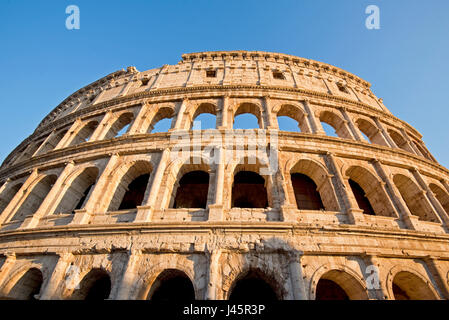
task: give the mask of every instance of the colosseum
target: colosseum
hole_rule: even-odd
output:
[[[140,72],[134,67],[112,73],[76,91],[49,113],[32,133],[5,160],[0,169],[0,294],[2,299],[65,299],[220,300],[252,298],[262,301],[279,300],[382,299],[449,299],[449,171],[438,163],[423,143],[421,134],[407,123],[395,117],[372,92],[367,81],[332,65],[284,54],[253,51],[221,51],[183,54],[180,63]],[[256,118],[257,128],[237,129],[234,120],[246,114]],[[205,113],[214,119],[214,127],[200,130],[193,123]],[[294,121],[296,130],[280,130],[280,118]],[[162,121],[169,124],[166,130],[155,130]]]

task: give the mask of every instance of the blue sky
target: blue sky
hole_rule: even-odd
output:
[[[374,92],[397,117],[408,122],[423,134],[423,139],[432,153],[442,165],[449,167],[449,101],[447,97],[449,90],[449,0],[369,0],[331,0],[238,0],[132,1],[80,1],[41,1],[1,0],[0,5],[0,66],[2,71],[0,79],[0,162],[22,141],[31,134],[46,114],[73,92],[107,74],[131,65],[143,70],[179,62],[182,53],[215,50],[256,50],[286,53],[329,63],[353,73],[372,83]],[[65,8],[70,4],[78,5],[81,15],[81,30],[67,30],[65,26],[66,17]],[[380,7],[381,30],[365,29],[365,8],[372,4]]]

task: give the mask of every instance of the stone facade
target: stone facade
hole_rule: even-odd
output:
[[[228,299],[241,280],[250,274],[270,287],[278,299],[311,299],[334,296],[325,292],[334,284],[350,299],[449,299],[449,171],[437,163],[425,146],[418,131],[394,116],[371,91],[369,83],[345,71],[330,65],[289,55],[260,52],[231,51],[184,54],[178,64],[140,72],[133,67],[113,73],[79,90],[66,99],[41,122],[33,134],[20,144],[6,159],[0,169],[0,297],[17,299],[84,299],[99,281],[107,281],[107,299],[149,299],[167,280],[183,277],[190,281],[196,299]],[[267,195],[267,206],[263,208],[233,208],[234,177],[240,172],[260,172]],[[207,171],[209,178],[205,208],[176,208],[176,195],[182,176],[195,171]],[[276,155],[276,171],[269,171],[263,159],[251,161],[249,131],[233,129],[234,117],[249,112],[257,117],[260,129],[250,132],[264,136],[264,147]],[[323,206],[320,210],[302,209],[298,207],[292,180],[295,173],[307,176],[315,185]],[[121,209],[121,202],[135,178],[149,174],[142,200],[135,208]],[[216,130],[191,131],[193,120],[203,112],[216,115]],[[297,121],[301,132],[279,131],[277,116],[287,116]],[[350,180],[359,184],[375,215],[363,211]],[[156,123],[163,118],[172,119],[168,132],[150,133]],[[338,137],[326,136],[322,123],[332,125]],[[198,151],[187,156],[178,152],[179,145]],[[127,132],[117,137],[118,131],[127,126]],[[234,157],[236,145],[244,148]]]

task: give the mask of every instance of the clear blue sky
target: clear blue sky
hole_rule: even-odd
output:
[[[2,70],[0,80],[0,135],[0,162],[4,159],[15,147],[33,131],[46,114],[73,92],[107,74],[131,65],[144,70],[178,62],[182,53],[213,50],[257,50],[286,53],[329,63],[353,73],[372,83],[374,92],[396,116],[408,122],[423,134],[426,145],[441,164],[449,168],[449,98],[449,0],[369,0],[289,0],[248,0],[132,1],[92,1],[77,0],[42,1],[0,0],[0,66]],[[370,3],[380,7],[381,30],[369,30],[365,28],[365,9]],[[67,30],[65,26],[66,17],[65,8],[71,4],[78,5],[81,13],[81,30]]]

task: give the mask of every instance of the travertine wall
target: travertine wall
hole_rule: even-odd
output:
[[[393,116],[371,91],[369,83],[345,71],[323,63],[281,54],[236,51],[188,54],[176,65],[140,72],[133,67],[110,74],[71,95],[44,119],[33,134],[9,155],[0,169],[0,296],[11,297],[12,289],[29,269],[36,268],[42,273],[42,285],[38,295],[39,299],[69,299],[74,294],[66,275],[75,268],[80,279],[96,268],[105,271],[111,279],[110,299],[146,299],[158,274],[168,269],[181,270],[193,281],[196,299],[227,299],[235,281],[249,270],[257,270],[282,299],[314,299],[318,280],[327,279],[339,284],[351,299],[394,299],[393,280],[414,299],[449,299],[449,171],[438,164],[426,148],[419,133],[409,125]],[[231,208],[233,176],[241,170],[262,172],[268,196],[268,208],[253,209]],[[182,175],[196,169],[210,173],[206,209],[172,209],[174,191]],[[314,180],[326,210],[298,210],[290,177],[291,173],[301,173]],[[142,205],[130,210],[118,210],[121,198],[132,180],[148,172],[150,177]],[[251,136],[263,137],[262,142],[275,155],[276,171],[269,172],[262,156],[250,162],[255,141],[246,139]],[[349,179],[356,181],[363,189],[377,215],[367,215],[359,208],[349,185]],[[250,112],[258,118],[260,130],[233,130],[234,116]],[[204,112],[216,114],[216,130],[191,131],[193,119]],[[277,116],[288,116],[298,121],[301,133],[279,131]],[[169,132],[150,133],[155,123],[164,118],[173,118]],[[373,289],[368,286],[370,266],[376,266],[381,287]],[[95,183],[81,209],[65,213],[80,200],[84,189]],[[339,137],[327,137],[320,122],[332,124]],[[197,151],[186,155],[178,152],[183,146]],[[115,135],[127,124],[129,130],[119,138]],[[275,73],[281,73],[285,79],[274,79]],[[235,145],[244,150],[235,156]],[[207,77],[207,71],[215,71],[215,76]],[[366,142],[361,131],[371,140]]]

